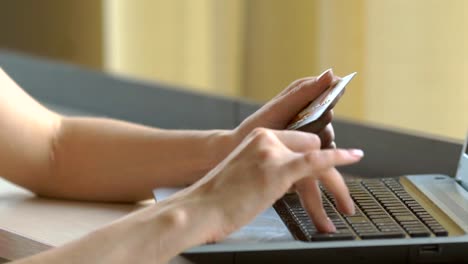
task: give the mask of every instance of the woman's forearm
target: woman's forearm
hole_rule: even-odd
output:
[[[219,130],[203,131],[180,131],[156,129],[126,122],[102,118],[85,118],[63,117],[45,108],[26,93],[4,72],[0,68],[0,175],[13,182],[45,196],[86,200],[117,201],[135,201],[150,197],[152,188],[162,186],[186,185],[192,183],[225,157],[234,147],[238,140],[234,138],[232,132]]]
[[[120,121],[100,118],[63,118],[60,128],[52,144],[52,158],[51,173],[35,191],[42,195],[66,198],[107,201],[136,201],[150,197],[152,188],[164,186],[178,186],[190,184],[202,176],[228,154],[236,145],[234,137],[230,131],[222,130],[198,131],[169,130],[157,129]]]
[[[212,229],[213,221],[217,218],[214,211],[201,204],[195,199],[174,199],[159,203],[136,212],[105,227],[68,244],[16,262],[14,264],[31,264],[46,263],[50,264],[67,263],[87,263],[91,264],[98,263],[165,263],[186,249],[204,242],[206,234]]]

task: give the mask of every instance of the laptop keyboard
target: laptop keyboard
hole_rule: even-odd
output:
[[[415,200],[410,196],[397,180],[390,178],[386,179],[353,180],[346,182],[355,204],[355,215],[347,216],[338,212],[335,207],[335,200],[329,192],[322,188],[322,195],[323,205],[329,217],[338,230],[334,233],[319,233],[300,203],[299,197],[295,194],[287,194],[275,203],[274,207],[292,234],[298,239],[304,241],[325,241],[342,240],[396,238],[417,237],[448,236],[447,230],[436,220]]]

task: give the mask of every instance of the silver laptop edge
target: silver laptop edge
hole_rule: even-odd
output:
[[[405,176],[408,180],[438,207],[465,232],[468,233],[468,135],[462,149],[458,167],[455,178],[441,175],[423,175]]]
[[[467,135],[462,151],[457,171],[456,178],[457,182],[459,182],[467,191],[468,189],[468,135]]]

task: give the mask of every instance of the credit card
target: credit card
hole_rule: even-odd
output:
[[[344,77],[334,85],[328,88],[318,97],[314,100],[295,117],[288,126],[287,129],[292,130],[298,129],[319,119],[329,108],[329,107],[334,105],[344,91],[344,89],[357,73],[355,72]]]

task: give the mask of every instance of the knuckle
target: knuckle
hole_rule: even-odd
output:
[[[333,113],[330,111],[326,113],[323,118],[322,121],[324,124],[328,124],[332,122],[333,118]]]
[[[306,81],[311,79],[311,77],[305,77],[296,80],[290,83],[279,95],[279,96],[283,96],[288,94],[294,89],[302,83]]]
[[[320,137],[316,134],[310,133],[311,141],[310,139],[311,145],[312,143],[314,147],[319,147],[321,145],[321,141]]]
[[[253,142],[257,143],[255,144],[266,143],[270,143],[270,144],[274,142],[275,135],[274,134],[270,129],[259,127],[261,128],[255,128],[252,132]]]
[[[303,90],[306,86],[310,86],[311,84],[315,82],[315,80],[313,79],[306,78],[298,82],[293,85],[291,85],[289,90],[288,93],[288,94],[292,94],[297,93]]]
[[[320,156],[318,151],[312,151],[314,152],[307,153],[304,157],[305,161],[309,164],[313,165],[314,167],[320,164],[321,156]]]
[[[251,133],[252,137],[255,138],[260,138],[267,137],[269,133],[268,129],[266,128],[260,127],[256,127],[258,128],[253,129]]]
[[[272,148],[268,147],[265,147],[258,149],[256,153],[256,157],[259,162],[263,162],[271,160],[275,158],[276,157],[276,153]]]
[[[266,128],[261,127],[257,127],[253,129],[251,133],[252,136],[255,137],[259,136],[259,135],[263,134],[266,129]]]

